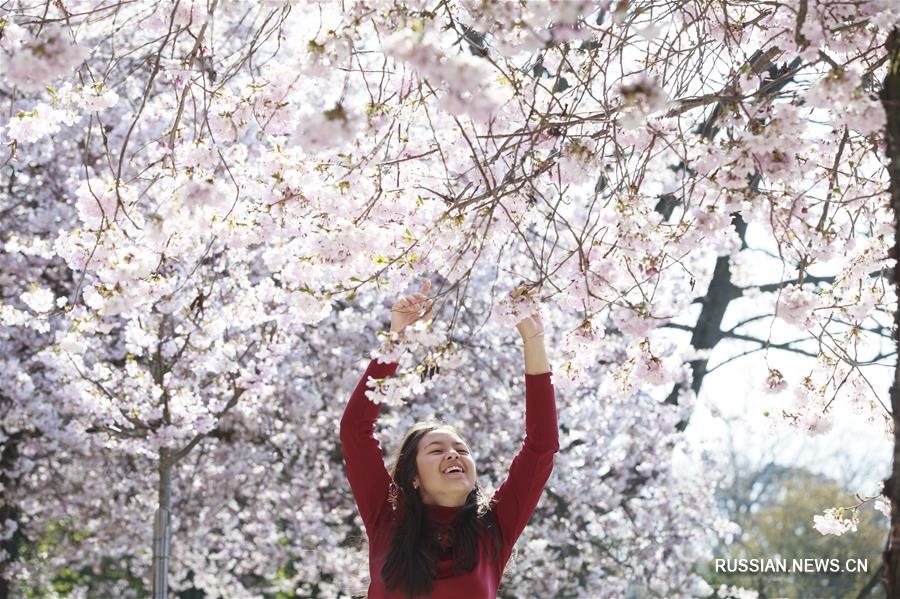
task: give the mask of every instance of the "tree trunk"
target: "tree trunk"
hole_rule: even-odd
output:
[[[168,591],[167,571],[169,562],[170,540],[171,477],[173,462],[167,449],[161,447],[159,465],[158,507],[155,514],[153,542],[152,595],[153,599],[167,599]]]
[[[20,431],[8,436],[0,452],[0,484],[7,492],[0,503],[0,527],[7,520],[11,520],[19,526],[10,538],[0,542],[0,549],[7,554],[6,560],[0,559],[0,597],[11,597],[15,588],[15,582],[7,571],[18,558],[19,550],[24,538],[20,525],[20,511],[17,506],[13,505],[10,491],[18,482],[6,475],[13,470],[19,457],[19,443],[23,440],[24,434]]]
[[[889,177],[889,199],[895,218],[895,237],[891,258],[900,258],[900,178],[900,38],[900,31],[895,28],[889,35],[885,45],[888,61],[888,71],[880,95],[887,117],[885,137]],[[895,378],[890,390],[890,398],[893,422],[894,450],[891,476],[884,481],[884,492],[891,502],[891,524],[887,547],[883,554],[885,570],[884,581],[886,596],[890,598],[900,597],[900,440],[898,422],[900,411],[900,360],[895,366]],[[895,264],[892,276],[895,289],[900,296],[900,261]],[[900,310],[896,310],[894,316],[893,338],[900,342]]]

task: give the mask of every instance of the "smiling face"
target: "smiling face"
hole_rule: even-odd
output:
[[[423,503],[447,506],[462,506],[475,485],[476,477],[476,467],[469,448],[459,436],[450,430],[438,429],[426,434],[419,440],[416,459],[417,475],[414,480],[417,484]]]

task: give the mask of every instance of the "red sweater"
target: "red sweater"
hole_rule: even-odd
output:
[[[512,461],[506,480],[495,492],[492,502],[502,541],[501,560],[495,564],[487,548],[488,538],[482,538],[482,549],[475,567],[471,572],[454,576],[452,572],[452,552],[443,549],[436,559],[436,579],[432,599],[492,599],[496,597],[503,569],[509,559],[514,544],[526,525],[535,508],[553,466],[553,456],[559,450],[556,408],[551,372],[539,374],[525,374],[525,436],[522,447]],[[392,482],[383,460],[381,447],[375,433],[376,421],[381,406],[365,397],[368,379],[392,376],[398,367],[397,363],[382,363],[373,358],[351,395],[340,423],[340,435],[347,477],[369,539],[369,562],[370,584],[367,599],[400,599],[404,597],[403,591],[388,592],[381,577],[381,569],[388,553],[396,515],[389,500],[389,488]],[[426,505],[426,513],[438,530],[444,534],[460,507]],[[402,514],[402,501],[398,512]]]

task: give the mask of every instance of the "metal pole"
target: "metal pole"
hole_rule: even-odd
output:
[[[153,599],[167,599],[168,589],[167,575],[170,551],[170,518],[171,496],[171,471],[172,465],[169,460],[168,451],[164,448],[160,448],[159,472],[158,505],[155,515],[153,541],[153,580],[152,595]]]

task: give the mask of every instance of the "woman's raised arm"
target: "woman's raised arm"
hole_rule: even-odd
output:
[[[554,388],[543,342],[543,327],[539,315],[535,314],[519,323],[517,327],[523,338],[525,361],[525,435],[522,447],[513,460],[506,479],[497,490],[492,499],[493,507],[505,545],[510,549],[522,533],[536,506],[553,466],[553,457],[559,448],[557,417]]]
[[[365,396],[369,380],[386,378],[394,375],[398,367],[398,362],[383,363],[376,359],[372,359],[349,399],[340,422],[340,437],[345,465],[345,471],[367,532],[371,531],[386,501],[391,481],[390,476],[385,466],[381,446],[375,432],[377,419],[381,406]],[[391,309],[391,332],[401,334],[405,327],[421,318],[428,319],[432,316],[432,301],[425,301],[431,282],[426,280],[421,292],[399,298]],[[424,307],[426,314],[421,314]]]
[[[516,327],[523,339],[524,350],[525,374],[539,374],[548,373],[550,369],[543,340],[544,334],[542,319],[539,314],[535,313],[519,322]]]
[[[376,422],[380,409],[380,404],[372,402],[365,395],[369,378],[380,379],[394,375],[398,366],[396,362],[384,364],[376,359],[372,359],[349,399],[340,422],[340,435],[346,475],[361,516],[368,534],[375,522],[386,500],[391,480],[384,463],[381,446],[375,432]]]

